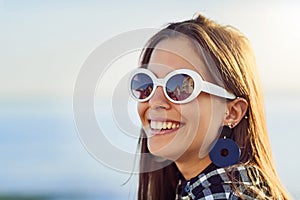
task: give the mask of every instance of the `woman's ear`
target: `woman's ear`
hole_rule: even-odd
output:
[[[248,108],[248,103],[244,98],[238,97],[237,98],[229,102],[227,102],[227,109],[226,114],[224,120],[224,125],[228,126],[231,128],[233,128],[235,126],[242,120],[246,113]]]

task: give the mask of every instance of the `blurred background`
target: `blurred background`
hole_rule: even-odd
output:
[[[219,1],[215,0],[207,1],[196,0],[186,1],[177,1],[171,0],[133,1],[59,0],[47,1],[29,0],[0,0],[0,195],[0,199],[49,199],[53,200],[64,199],[136,199],[137,185],[137,177],[133,176],[127,183],[130,174],[118,172],[103,165],[94,159],[85,149],[78,138],[73,117],[72,98],[75,81],[81,67],[91,52],[105,41],[118,34],[140,28],[160,28],[168,22],[190,19],[196,12],[200,12],[206,16],[222,24],[229,24],[235,26],[248,37],[252,44],[256,55],[258,67],[265,95],[265,107],[270,138],[277,170],[284,185],[295,199],[300,199],[299,174],[300,162],[297,148],[300,137],[298,129],[300,108],[300,70],[298,61],[300,49],[300,5],[299,1],[262,1],[256,0],[245,2],[235,0]]]

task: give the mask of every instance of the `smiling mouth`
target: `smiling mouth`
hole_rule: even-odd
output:
[[[179,129],[179,128],[183,126],[183,124],[179,122],[171,121],[159,121],[149,120],[149,124],[152,131],[157,132],[161,132],[161,134],[172,132]]]

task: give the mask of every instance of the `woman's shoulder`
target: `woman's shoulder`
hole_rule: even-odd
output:
[[[224,168],[217,168],[207,173],[203,173],[198,176],[198,181],[195,182],[192,187],[196,198],[194,199],[199,199],[204,198],[208,195],[212,197],[212,199],[240,199],[241,196],[245,199],[265,199],[267,194],[268,188],[265,184],[262,174],[257,166],[251,165],[235,165],[230,167]]]
[[[242,183],[248,185],[259,185],[261,181],[262,175],[260,172],[259,168],[254,165],[235,165],[225,168],[219,168],[215,167],[210,171],[205,173],[201,173],[198,177],[199,182],[206,182],[207,186],[212,185],[219,183],[227,184],[238,183]]]
[[[229,180],[230,183],[235,183],[235,182],[239,183],[243,183],[247,185],[258,185],[262,182],[263,182],[262,178],[262,174],[257,166],[253,165],[234,165],[227,168],[221,168],[218,170],[223,170]]]

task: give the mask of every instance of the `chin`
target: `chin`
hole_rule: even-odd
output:
[[[167,145],[166,146],[162,146],[158,147],[157,144],[155,146],[148,143],[148,148],[151,153],[152,154],[158,157],[169,160],[175,161],[179,158],[184,154],[184,149],[182,150],[177,147],[176,149],[173,148]]]

